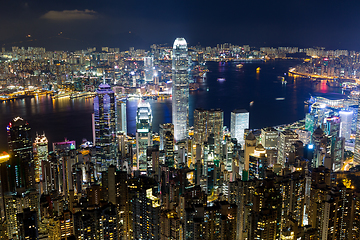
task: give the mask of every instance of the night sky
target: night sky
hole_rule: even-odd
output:
[[[83,49],[94,46],[98,47],[102,46],[117,47],[124,51],[132,46],[136,48],[148,48],[152,44],[167,43],[171,45],[176,37],[185,37],[190,45],[214,46],[218,43],[228,42],[240,45],[246,44],[257,47],[266,46],[295,46],[304,47],[323,46],[329,49],[337,49],[360,50],[360,22],[359,17],[360,1],[308,0],[269,1],[261,0],[237,1],[203,1],[183,0],[177,1],[113,0],[91,1],[76,0],[46,1],[41,0],[25,1],[14,0],[8,1],[2,0],[0,7],[0,44],[8,49],[12,46],[42,46],[50,50],[70,50]]]

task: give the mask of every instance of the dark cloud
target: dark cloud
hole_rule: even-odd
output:
[[[40,17],[43,19],[54,20],[60,21],[79,20],[86,20],[95,19],[98,17],[98,13],[96,11],[92,10],[85,9],[84,11],[78,10],[73,10],[53,11],[51,11],[47,12],[47,13]]]

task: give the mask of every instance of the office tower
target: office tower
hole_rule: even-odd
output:
[[[114,92],[112,91],[110,86],[106,84],[100,84],[95,98],[94,99],[94,122],[95,136],[96,158],[97,164],[101,165],[101,170],[106,170],[106,168],[112,164],[116,165],[116,151],[117,153],[116,144],[116,105]]]
[[[324,130],[327,136],[328,135],[330,137],[339,137],[340,135],[341,126],[341,122],[340,117],[332,116],[334,117],[328,117],[324,119],[325,125],[325,130]]]
[[[11,175],[10,180],[15,184],[8,190],[15,191],[19,188],[29,188],[33,187],[35,183],[34,174],[34,166],[32,152],[32,148],[31,129],[28,123],[24,119],[17,117],[11,121],[7,127],[7,131],[9,148],[9,153],[12,159],[11,162]]]
[[[239,144],[240,143],[242,147],[243,146],[245,142],[244,137],[245,129],[249,129],[249,113],[248,111],[244,109],[239,109],[241,110],[235,110],[231,112],[231,128],[230,126],[231,136],[232,138],[236,138]]]
[[[127,133],[127,121],[126,116],[127,118],[126,111],[126,102],[122,101],[117,101],[117,106],[116,104],[117,112],[117,133],[122,132],[124,132],[126,135]]]
[[[254,153],[256,147],[257,141],[257,140],[254,135],[252,131],[246,136],[244,147],[244,159],[245,157],[244,165],[244,169],[242,170],[248,171],[249,169],[249,162],[250,154]]]
[[[148,174],[155,179],[161,180],[159,179],[160,175],[160,164],[161,164],[160,160],[160,156],[159,145],[154,145],[147,148],[147,152],[148,170]]]
[[[282,165],[284,167],[290,152],[290,148],[292,144],[298,140],[298,135],[293,131],[287,129],[279,133],[278,150],[278,163]]]
[[[144,57],[144,64],[145,78],[145,82],[148,83],[152,83],[153,81],[153,70],[154,72],[153,65],[153,57]]]
[[[121,168],[122,170],[125,166],[126,169],[126,158],[128,151],[127,136],[128,135],[123,132],[119,132],[121,133],[117,133],[118,150],[120,159],[119,165]]]
[[[300,141],[305,145],[309,144],[311,141],[311,136],[313,132],[308,131],[306,130],[300,129],[296,129],[295,131],[298,135]]]
[[[160,145],[159,150],[164,150],[165,140],[165,136],[168,131],[170,131],[174,136],[174,125],[171,123],[168,123],[164,124],[160,124],[159,129],[160,141]]]
[[[202,145],[209,140],[210,134],[214,134],[214,154],[219,157],[221,150],[221,143],[223,139],[223,110],[211,110],[195,109],[194,114],[194,140],[195,144],[199,144]]]
[[[314,132],[312,136],[312,141],[314,145],[314,158],[313,156],[312,164],[313,168],[317,168],[325,163],[324,162],[327,152],[328,138],[324,133],[323,131],[319,126]]]
[[[249,179],[251,180],[256,178],[257,179],[264,179],[265,177],[265,171],[269,165],[268,162],[265,148],[260,144],[255,147],[254,153],[249,154]]]
[[[342,166],[344,155],[344,144],[345,139],[344,137],[340,137],[343,124],[340,120],[340,117],[329,117],[325,119],[326,127],[325,132],[327,136],[327,140],[324,140],[326,145],[325,147],[326,149],[326,157],[328,158],[325,166],[334,171],[336,170],[340,170]],[[347,126],[351,128],[351,125]],[[350,121],[351,123],[351,119],[350,117]]]
[[[189,95],[188,64],[188,54],[187,43],[184,38],[177,38],[174,43],[173,47],[172,56],[172,120],[174,127],[174,135],[175,141],[185,140],[188,135],[188,127],[189,105]]]
[[[351,131],[352,120],[353,116],[353,112],[348,110],[343,110],[339,112],[341,121],[340,132],[340,137],[346,138],[345,139],[345,140],[349,140],[350,139]]]
[[[355,141],[354,158],[354,162],[356,163],[360,163],[360,112],[359,110],[357,115],[356,132]]]
[[[262,146],[266,149],[272,149],[277,148],[277,146],[278,138],[279,134],[277,130],[271,127],[268,127],[261,129],[261,142]]]
[[[38,183],[43,181],[42,168],[43,162],[48,160],[48,141],[45,135],[44,134],[42,135],[37,135],[33,144],[34,161],[35,169],[35,182]]]
[[[136,120],[136,142],[137,160],[135,168],[140,171],[145,173],[147,170],[147,147],[151,145],[151,141],[152,119],[151,105],[147,102],[141,102],[138,106]]]
[[[305,130],[306,130],[312,133],[314,130],[316,124],[315,123],[315,118],[314,114],[310,113],[307,113],[305,117]]]

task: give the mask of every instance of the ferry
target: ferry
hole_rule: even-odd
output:
[[[238,68],[242,68],[244,66],[241,64],[237,64],[236,67]]]
[[[276,98],[275,100],[279,101],[284,100],[286,99],[284,98]]]
[[[63,92],[65,93],[59,93],[52,96],[53,99],[66,98],[71,96],[71,93],[67,93]]]

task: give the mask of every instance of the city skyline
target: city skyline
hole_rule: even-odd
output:
[[[48,51],[43,48],[25,48],[13,47],[10,52],[2,50],[0,63],[0,123],[13,115],[7,129],[8,151],[0,154],[1,183],[0,188],[0,239],[107,239],[157,239],[162,240],[217,239],[221,240],[270,239],[306,240],[311,239],[360,239],[360,217],[359,144],[360,52],[344,50],[326,50],[322,48],[274,47],[252,48],[248,45],[219,44],[215,47],[188,47],[186,38],[176,38],[172,48],[153,44],[149,51],[132,47],[126,52],[112,47],[92,48],[74,52]],[[69,140],[53,141],[68,134]],[[93,142],[80,138],[92,135]],[[89,10],[85,13],[92,16],[96,13]],[[34,135],[34,130],[45,133]]]

